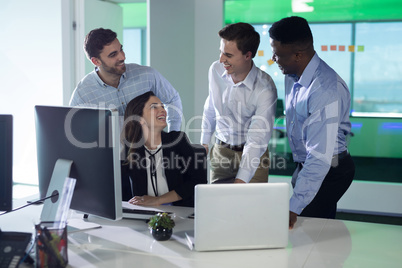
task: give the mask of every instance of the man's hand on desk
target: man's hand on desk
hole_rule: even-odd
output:
[[[236,178],[234,182],[235,183],[245,183],[243,180]]]
[[[293,229],[294,225],[297,221],[297,214],[291,211],[289,211],[289,229]]]

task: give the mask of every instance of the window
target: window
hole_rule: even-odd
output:
[[[146,47],[147,15],[147,1],[130,1],[133,3],[119,3],[119,5],[123,11],[123,47],[126,54],[126,63],[136,63],[142,65],[147,65],[146,51]]]
[[[356,48],[362,50],[355,53],[354,72],[353,103],[353,110],[357,112],[396,113],[402,113],[402,97],[401,93],[402,81],[402,56],[400,52],[402,51],[402,22],[378,22],[374,23],[356,23],[356,44],[365,46]]]
[[[322,23],[310,24],[314,39],[315,49],[319,56],[343,78],[349,87],[353,99],[352,104],[352,111],[362,113],[381,113],[385,117],[392,113],[402,113],[402,95],[400,94],[402,82],[402,55],[397,52],[402,51],[402,22],[361,22],[359,23]],[[284,99],[284,77],[278,67],[270,59],[272,54],[270,45],[268,32],[270,25],[253,25],[261,36],[260,50],[255,60],[256,65],[271,75],[278,89],[278,98]]]
[[[123,48],[125,52],[126,56],[126,63],[134,63],[142,65],[146,64],[145,54],[146,56],[144,40],[147,39],[142,37],[145,35],[145,29],[137,28],[123,28]]]
[[[278,99],[285,99],[284,82],[284,76],[281,71],[278,67],[277,64],[271,61],[272,53],[270,43],[268,30],[272,26],[268,24],[262,25],[253,25],[255,29],[260,35],[260,43],[259,50],[254,60],[255,65],[270,75],[274,81],[278,91]]]
[[[14,198],[22,197],[25,193],[25,187],[20,184],[30,185],[37,185],[38,181],[36,154],[36,140],[34,118],[34,105],[62,105],[62,60],[61,23],[60,15],[61,5],[60,1],[47,0],[42,2],[26,0],[16,1],[8,0],[1,3],[2,13],[0,17],[0,35],[6,38],[0,44],[0,60],[2,64],[0,68],[0,76],[2,83],[0,90],[0,114],[12,114],[14,118],[13,145],[13,178],[14,184],[19,184],[18,187],[14,187]]]

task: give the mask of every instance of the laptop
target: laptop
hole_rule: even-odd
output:
[[[235,250],[250,249],[283,248],[288,245],[289,207],[289,197],[290,185],[287,183],[250,183],[248,184],[213,184],[197,185],[195,188],[195,203],[194,250],[199,251]]]

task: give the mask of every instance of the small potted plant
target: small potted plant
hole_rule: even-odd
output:
[[[171,236],[173,232],[173,228],[175,224],[174,220],[165,212],[161,213],[159,213],[151,217],[148,223],[150,230],[151,233],[154,238],[159,241],[164,241],[170,239]]]

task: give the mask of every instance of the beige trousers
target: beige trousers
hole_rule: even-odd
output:
[[[226,182],[230,182],[234,180],[237,174],[242,156],[243,152],[241,151],[234,151],[228,148],[223,145],[214,144],[211,149],[210,156],[210,182],[213,183]],[[260,161],[255,173],[250,182],[250,183],[263,182],[268,182],[269,168],[270,161],[269,158],[269,153],[268,148],[260,158]],[[255,164],[256,160],[250,158],[250,165]]]

